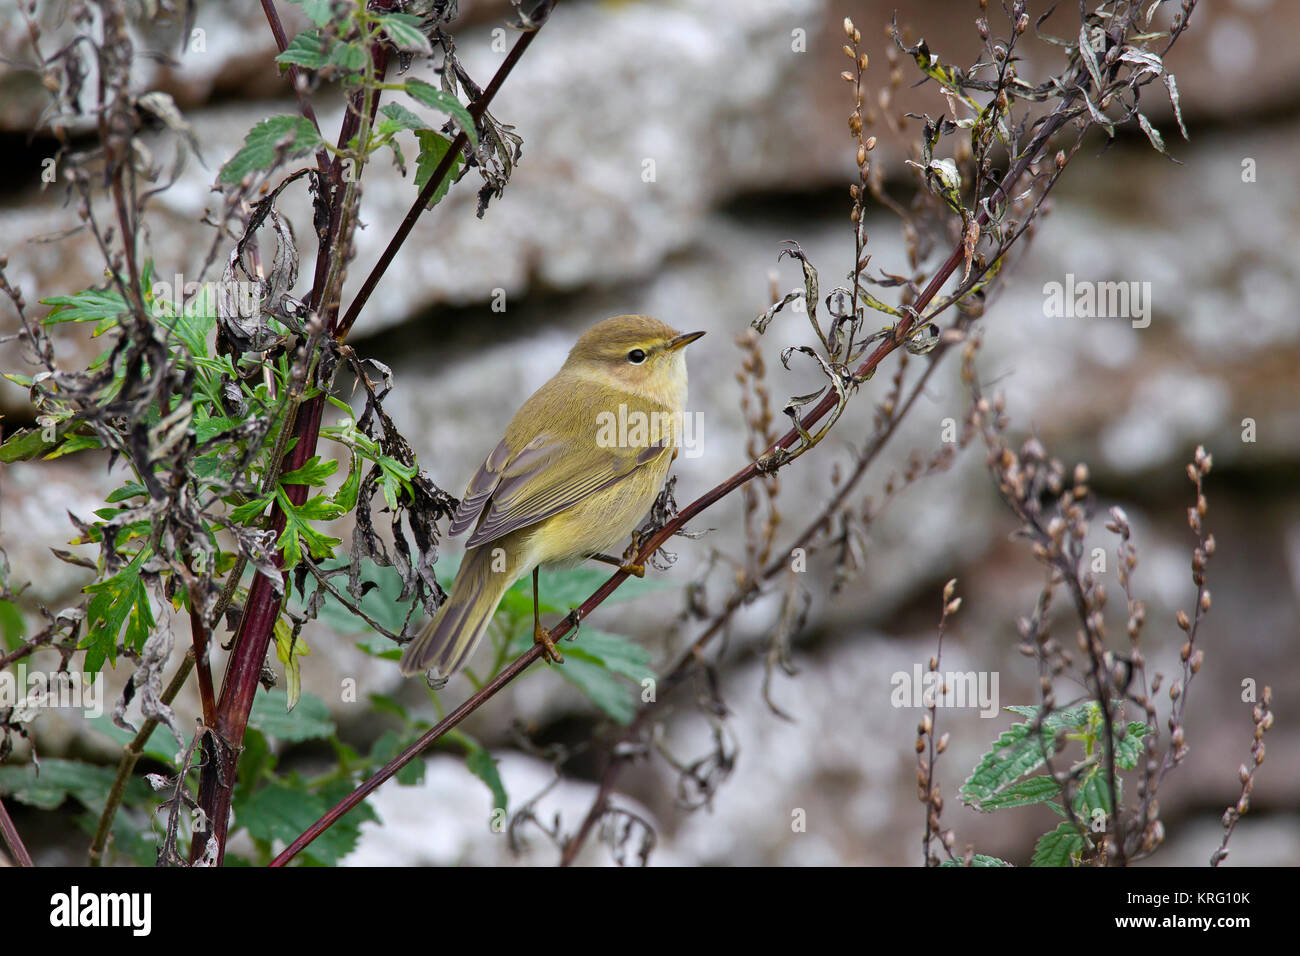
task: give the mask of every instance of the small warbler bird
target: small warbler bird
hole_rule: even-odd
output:
[[[540,621],[537,609],[537,568],[595,558],[640,576],[644,566],[626,565],[604,553],[631,533],[659,495],[674,457],[688,388],[684,347],[705,333],[682,333],[647,315],[621,315],[600,322],[580,337],[560,371],[525,402],[508,426],[504,437],[472,478],[449,527],[452,537],[472,529],[463,561],[445,604],[405,650],[399,668],[405,676],[432,670],[436,677],[450,677],[464,666],[490,622],[505,592],[524,575],[533,572],[535,636],[551,662],[563,661]]]

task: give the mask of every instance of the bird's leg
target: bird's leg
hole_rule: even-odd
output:
[[[533,582],[534,612],[534,643],[543,645],[543,655],[549,663],[563,663],[563,658],[551,638],[548,630],[542,627],[540,620],[539,581],[539,568],[534,568],[532,576]]]
[[[621,571],[639,578],[644,578],[645,570],[644,564],[638,564],[628,563],[617,557],[604,554],[590,554],[589,559],[612,565],[618,567]]]

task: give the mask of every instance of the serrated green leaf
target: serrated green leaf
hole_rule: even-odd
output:
[[[1036,844],[1031,863],[1034,867],[1064,867],[1073,865],[1073,858],[1082,852],[1085,846],[1085,838],[1069,820],[1063,822],[1054,830],[1041,836]]]
[[[297,485],[323,486],[326,479],[338,469],[339,463],[336,459],[323,459],[319,456],[314,456],[301,467],[280,476],[280,483],[285,486]]]
[[[45,810],[57,809],[69,795],[90,810],[99,811],[104,807],[115,777],[115,768],[97,766],[80,761],[47,757],[40,760],[39,768],[33,764],[18,766],[0,766],[0,792],[23,804]],[[142,802],[148,795],[148,785],[140,778],[133,778],[128,782],[127,801],[131,803]]]
[[[241,524],[246,524],[261,515],[272,500],[268,497],[254,499],[232,510],[230,516],[232,521]]]
[[[328,61],[325,51],[324,41],[318,30],[302,32],[294,36],[284,51],[276,56],[276,62],[282,65],[296,64],[311,69],[321,69]]]
[[[626,637],[585,627],[580,630],[572,646],[615,673],[628,678],[638,683],[655,677],[655,673],[649,666],[652,657],[651,653]]]
[[[263,120],[251,129],[245,138],[243,147],[223,166],[218,181],[228,185],[238,184],[251,172],[270,169],[279,161],[293,159],[311,152],[321,144],[320,137],[309,120],[300,116],[282,115]]]
[[[969,865],[973,868],[978,867],[1009,867],[1013,865],[997,857],[981,854],[974,854]],[[963,863],[959,860],[946,860],[940,863],[940,867],[962,867]]]
[[[1137,721],[1132,721],[1127,724],[1125,736],[1121,739],[1116,734],[1115,759],[1116,764],[1120,769],[1130,770],[1136,767],[1143,751],[1143,739],[1148,729],[1145,723]]]
[[[432,54],[432,48],[428,38],[420,31],[420,19],[414,15],[403,13],[384,14],[378,18],[393,45],[401,51],[426,56]]]
[[[254,839],[270,842],[277,840],[288,843],[313,824],[328,809],[323,799],[311,792],[276,781],[258,789],[246,800],[235,806],[235,826],[245,828]]]
[[[360,43],[339,42],[331,50],[327,60],[328,64],[344,72],[358,72],[364,68],[366,61],[366,48]]]
[[[143,546],[128,564],[112,577],[86,586],[83,590],[93,595],[86,612],[86,633],[77,647],[87,651],[83,664],[83,672],[93,675],[98,672],[106,660],[115,666],[118,635],[143,594],[143,584],[139,578],[140,569],[149,549]],[[148,606],[146,595],[143,602]],[[139,635],[130,634],[129,639]]]
[[[369,756],[371,763],[377,768],[386,765],[404,751],[414,741],[403,734],[390,730],[381,735],[372,746]],[[426,771],[426,761],[420,757],[416,757],[406,764],[394,776],[400,785],[415,786],[422,782]]]
[[[451,140],[432,130],[416,130],[415,138],[420,144],[420,154],[415,161],[415,183],[416,189],[422,190],[438,165],[451,147]],[[460,156],[456,156],[441,183],[429,198],[429,204],[425,208],[431,209],[438,204],[451,188],[451,183],[464,163]]]
[[[599,708],[621,725],[628,725],[635,714],[636,698],[628,684],[594,658],[584,653],[578,645],[565,643],[563,647],[564,663],[554,670],[579,689]]]
[[[1104,832],[1112,813],[1112,806],[1105,768],[1099,761],[1087,770],[1077,786],[1072,803],[1075,814],[1095,832]],[[1122,789],[1123,779],[1116,776],[1116,794],[1122,801]],[[1100,816],[1094,811],[1101,810]]]
[[[283,690],[273,689],[256,697],[249,719],[249,725],[276,739],[293,742],[330,737],[336,730],[324,701],[309,692],[303,692],[296,707],[291,711],[287,709],[287,695]]]
[[[294,3],[302,7],[304,14],[318,27],[324,27],[330,22],[332,15],[332,0],[290,0]]]
[[[1044,763],[1044,744],[1049,757],[1054,751],[1054,742],[1050,733],[1040,745],[1039,735],[1031,734],[1031,726],[1025,722],[1013,726],[996,740],[991,750],[984,755],[960,790],[963,801],[977,808],[1024,775],[1036,769]]]
[[[400,130],[419,130],[429,128],[429,123],[412,111],[396,103],[390,103],[380,107],[380,113],[386,118],[378,123],[376,129],[380,135],[389,135]]]
[[[1001,809],[1047,802],[1059,792],[1060,787],[1051,777],[1041,775],[1017,781],[974,805],[979,810],[986,812]]]
[[[469,112],[454,96],[423,81],[412,79],[405,83],[406,92],[422,104],[447,114],[466,135],[472,146],[478,147],[478,136],[473,119]]]

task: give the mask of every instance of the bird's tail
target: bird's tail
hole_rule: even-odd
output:
[[[449,677],[461,669],[472,653],[491,620],[502,598],[517,576],[492,569],[492,548],[480,547],[467,551],[454,581],[449,598],[437,614],[406,648],[399,665],[402,674],[408,676],[432,669],[438,677]]]

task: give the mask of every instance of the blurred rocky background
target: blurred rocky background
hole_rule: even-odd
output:
[[[979,368],[988,391],[1004,390],[1015,435],[1035,435],[1055,457],[1090,464],[1098,514],[1119,503],[1135,525],[1149,669],[1173,675],[1182,638],[1173,615],[1193,602],[1186,463],[1198,443],[1214,454],[1207,523],[1219,543],[1209,576],[1215,604],[1200,637],[1207,658],[1188,703],[1189,758],[1160,791],[1168,843],[1153,863],[1204,865],[1220,839],[1219,815],[1236,800],[1253,730],[1242,681],[1272,684],[1279,721],[1228,864],[1291,864],[1300,852],[1300,739],[1289,713],[1300,681],[1300,327],[1294,300],[1300,280],[1300,182],[1294,173],[1300,113],[1300,6],[1283,0],[1206,0],[1171,57],[1191,142],[1182,142],[1158,83],[1144,97],[1178,164],[1156,154],[1136,128],[1084,147],[1056,193],[1051,212],[987,309]],[[853,255],[847,187],[853,171],[840,23],[849,14],[866,36],[870,101],[885,83],[889,3],[806,0],[684,0],[652,2],[564,2],[492,106],[524,139],[523,159],[504,196],[477,220],[473,183],[462,184],[418,225],[356,326],[351,344],[394,368],[397,389],[388,406],[435,482],[457,495],[521,400],[554,372],[579,331],[608,314],[643,311],[709,335],[691,349],[691,409],[703,412],[703,455],[678,459],[678,501],[686,502],[745,464],[736,336],[799,272],[777,258],[783,240],[798,239],[830,287],[848,271]],[[891,496],[871,528],[862,573],[831,598],[829,561],[815,558],[805,579],[814,603],[793,652],[798,675],[775,677],[771,694],[789,721],[763,703],[764,658],[780,595],[761,598],[737,617],[722,662],[735,769],[706,809],[677,807],[677,772],[656,759],[623,776],[618,800],[655,823],[657,864],[919,864],[924,816],[915,794],[914,732],[922,711],[890,706],[890,676],[932,656],[944,581],[955,577],[964,603],[945,641],[944,670],[997,671],[1002,705],[1037,701],[1034,663],[1016,653],[1015,618],[1030,611],[1043,577],[998,500],[976,444],[948,470]],[[139,58],[140,82],[170,92],[193,126],[203,153],[156,202],[146,242],[159,264],[195,276],[213,236],[203,219],[215,173],[258,119],[295,108],[272,64],[274,45],[255,0],[206,0],[178,60]],[[103,264],[87,235],[42,242],[76,224],[62,184],[41,181],[56,141],[39,131],[45,100],[39,77],[24,71],[26,27],[8,3],[0,17],[0,244],[29,300],[97,283]],[[384,826],[367,825],[354,863],[553,863],[556,852],[535,829],[520,856],[486,826],[492,800],[455,755],[435,756],[420,787],[385,786],[372,801]],[[120,479],[86,456],[0,471],[0,540],[32,606],[70,601],[86,578],[50,554],[73,534],[66,512],[87,514]],[[539,674],[493,700],[467,727],[493,749],[515,806],[551,783],[551,765],[519,748],[511,725],[520,720],[542,741],[579,741],[601,718],[553,674]],[[1044,807],[981,815],[962,807],[955,790],[1010,719],[951,709],[938,716],[953,742],[938,767],[958,844],[1027,864],[1034,837],[1055,824]],[[892,357],[824,444],[781,475],[779,548],[828,500],[831,468],[850,463],[892,374]],[[862,489],[877,499],[911,454],[937,451],[945,418],[962,419],[964,404],[955,354],[945,362]],[[1043,285],[1076,279],[1150,282],[1153,320],[1140,330],[1126,320],[1046,317]],[[423,693],[321,626],[304,669],[305,688],[333,703],[343,678],[417,705]],[[365,218],[347,288],[359,285],[414,196],[414,187],[382,160],[365,176]],[[949,62],[970,63],[977,49],[974,1],[920,0],[900,6],[898,22]],[[662,666],[701,625],[673,626],[685,592],[601,608],[591,626],[641,636]],[[741,511],[734,495],[694,524],[714,533],[673,544],[680,560],[663,578],[680,585],[702,576],[712,551],[739,557]],[[457,51],[481,84],[504,56],[494,38],[508,5],[463,1]],[[572,831],[591,801],[598,764],[577,755],[536,811]],[[779,349],[811,340],[802,316],[780,315],[762,343],[775,400],[809,390],[813,377],[780,369]],[[712,732],[686,690],[665,715],[664,745],[685,762],[710,753]],[[907,270],[896,219],[883,212],[868,222],[874,269]],[[77,725],[53,715],[37,724],[42,755],[91,749]],[[880,162],[898,196],[916,188],[904,143],[881,128]],[[938,115],[946,105],[905,61],[903,93],[888,109]],[[369,742],[388,726],[364,704],[331,704],[345,737]],[[33,841],[41,861],[77,860],[85,836],[47,831]],[[5,432],[32,419],[20,388],[0,382]],[[285,202],[300,239],[311,235],[305,195]],[[176,30],[148,33],[144,46],[177,57]],[[62,361],[83,363],[93,345],[68,334]],[[1022,74],[1050,62],[1051,47],[1034,45]],[[728,571],[708,577],[714,600],[729,594]],[[610,854],[594,840],[581,860],[607,863]],[[1114,553],[1100,517],[1092,523],[1096,544]],[[0,332],[12,332],[17,317],[3,304]],[[339,104],[321,114],[324,128],[337,129]],[[1058,636],[1071,644],[1074,624],[1059,615]],[[806,812],[806,832],[791,832],[795,811]],[[443,699],[469,693],[462,680]]]

